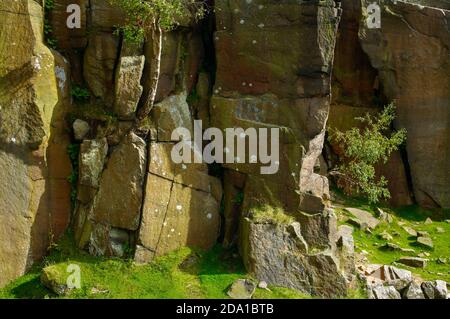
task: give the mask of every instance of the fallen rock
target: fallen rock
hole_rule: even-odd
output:
[[[430,237],[422,236],[423,237],[418,237],[416,243],[427,248],[433,248],[433,242],[431,238]]]
[[[417,231],[418,237],[428,237],[430,236],[428,232],[426,231]]]
[[[422,257],[423,258],[428,257],[431,255],[427,252],[422,252],[418,254],[418,257]]]
[[[405,299],[425,299],[425,296],[419,284],[414,281],[412,281],[403,292],[402,297]]]
[[[356,218],[352,220],[362,229],[366,228],[364,225],[367,225],[367,228],[372,229],[375,229],[380,222],[380,221],[371,214],[368,212],[360,209],[349,207],[346,208],[346,210],[352,214],[352,215]]]
[[[295,289],[309,294],[330,297],[342,296],[346,294],[347,287],[346,280],[339,266],[339,262],[328,250],[316,252],[309,254],[309,247],[302,235],[303,229],[298,222],[278,224],[266,221],[260,222],[245,217],[242,229],[241,248],[246,253],[243,257],[244,264],[249,273],[259,280],[264,281],[271,285]]]
[[[235,299],[251,299],[256,289],[256,284],[251,281],[247,279],[237,279],[231,286],[227,293],[230,298]]]
[[[258,285],[258,288],[263,289],[267,289],[268,287],[268,286],[267,282],[264,281],[260,281]]]
[[[433,220],[432,222],[431,218],[428,217],[425,221],[424,224],[428,225],[433,223]]]
[[[386,245],[384,245],[380,247],[382,249],[394,251],[399,251],[407,253],[413,253],[415,252],[414,249],[407,248],[403,248],[396,244],[387,242],[389,243],[384,244]]]
[[[400,294],[393,286],[384,286],[380,284],[373,286],[369,291],[369,299],[401,299],[401,295]]]
[[[442,227],[437,227],[436,230],[436,232],[441,234],[446,232],[445,231]]]
[[[417,235],[417,230],[416,232],[413,228],[405,226],[403,227],[402,227],[405,232],[407,232],[410,236],[417,237],[418,233]]]
[[[422,258],[416,257],[401,257],[397,262],[411,267],[420,268],[425,268],[427,265],[427,260]]]
[[[442,257],[439,258],[435,261],[439,264],[445,264],[447,263],[447,259]]]
[[[67,285],[66,281],[67,279],[64,272],[63,272],[55,265],[51,265],[53,266],[48,266],[43,269],[40,279],[42,285],[49,289],[54,293],[60,296],[66,295],[70,290]]]
[[[389,241],[393,240],[393,238],[387,231],[383,231],[380,235],[379,233],[379,237],[384,240]]]
[[[81,141],[86,137],[90,130],[90,127],[88,123],[80,119],[76,119],[73,124],[74,137],[77,141]]]
[[[426,298],[429,299],[445,299],[447,298],[447,294],[448,292],[446,282],[441,280],[436,280],[434,281],[426,281],[421,284],[421,287],[423,291]]]
[[[378,208],[377,207],[378,216],[380,220],[385,222],[389,224],[393,222],[393,216],[391,214],[384,212],[382,209]]]

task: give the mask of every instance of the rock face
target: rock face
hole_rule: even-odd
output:
[[[163,55],[161,63],[161,75],[156,104],[145,128],[133,129],[133,121],[137,110],[149,89],[147,81],[152,54],[147,46],[131,44],[112,34],[113,29],[124,20],[121,11],[102,0],[91,1],[87,13],[87,27],[96,30],[87,36],[87,47],[84,53],[83,75],[98,104],[103,105],[103,111],[115,114],[117,119],[103,121],[104,117],[89,119],[93,126],[89,135],[95,139],[82,141],[80,153],[79,178],[74,226],[75,239],[80,248],[85,248],[95,255],[134,257],[137,263],[150,263],[154,257],[166,254],[183,246],[190,246],[208,249],[216,243],[220,232],[220,218],[219,211],[222,194],[221,182],[208,174],[208,168],[205,164],[175,165],[171,159],[171,150],[177,141],[171,139],[172,131],[178,127],[185,127],[192,131],[194,114],[187,102],[186,90],[191,91],[196,81],[203,49],[200,35],[187,27],[165,34],[163,42]]]
[[[341,1],[343,12],[338,34],[334,60],[332,88],[333,93],[329,119],[327,124],[328,128],[337,129],[341,131],[345,131],[353,127],[361,127],[361,122],[355,119],[367,113],[374,114],[380,110],[380,104],[389,102],[383,96],[382,86],[380,84],[377,70],[372,66],[368,57],[363,50],[358,35],[360,22],[362,18],[361,1]],[[388,181],[388,188],[391,194],[390,205],[399,206],[412,204],[411,192],[409,188],[407,172],[400,152],[394,152],[386,164],[376,166],[377,175],[385,176]],[[337,164],[333,160],[334,153],[338,155],[343,152],[338,145],[330,145],[325,154],[330,168]]]
[[[242,208],[236,213],[242,217],[227,216],[225,234],[233,233],[229,229],[240,229],[240,250],[247,269],[259,279],[270,284],[294,288],[311,293],[330,296],[346,294],[346,283],[335,254],[336,226],[333,213],[327,210],[325,201],[328,197],[328,181],[313,170],[322,150],[330,99],[330,77],[336,32],[340,11],[334,7],[334,1],[310,2],[299,2],[249,1],[215,1],[216,23],[215,43],[217,62],[216,80],[210,107],[211,126],[222,129],[240,127],[280,128],[280,155],[278,171],[272,175],[260,175],[259,165],[241,164],[224,164],[226,170],[240,172],[241,177],[234,177],[230,173],[226,191],[243,194]],[[271,224],[262,224],[253,219],[251,212],[265,205],[279,208],[298,221],[296,226],[278,226]],[[226,201],[225,212],[233,212],[232,202]],[[225,198],[233,197],[225,192]]]
[[[421,206],[450,208],[450,163],[445,159],[450,152],[450,126],[449,122],[450,116],[449,98],[450,86],[449,78],[450,66],[448,57],[449,53],[450,37],[447,27],[450,15],[448,10],[423,6],[411,3],[399,2],[389,3],[382,7],[383,21],[380,29],[368,29],[364,23],[361,24],[359,34],[362,47],[370,59],[372,66],[377,70],[386,95],[391,100],[396,100],[398,118],[395,125],[406,129],[408,133],[407,146],[407,155],[415,198]]]
[[[0,286],[21,275],[38,259],[46,253],[49,242],[49,234],[53,232],[56,241],[67,225],[70,211],[70,187],[66,180],[70,172],[70,164],[66,152],[68,137],[63,117],[68,108],[70,71],[67,62],[59,55],[44,46],[42,33],[43,21],[42,7],[35,1],[17,1],[8,0],[0,2],[0,34],[0,125]]]
[[[328,297],[344,296],[355,277],[354,246],[351,227],[336,226],[336,217],[329,205],[330,197],[326,169],[333,166],[330,153],[322,155],[328,118],[332,127],[344,129],[354,125],[354,118],[366,111],[375,112],[381,101],[397,100],[399,115],[396,127],[407,127],[409,136],[406,154],[395,153],[387,164],[376,169],[387,176],[395,205],[412,204],[411,189],[421,206],[449,207],[448,120],[449,83],[448,46],[448,11],[401,2],[385,4],[382,29],[373,30],[360,23],[366,1],[218,0],[214,2],[214,16],[200,25],[184,20],[176,30],[164,34],[161,72],[156,101],[149,118],[139,127],[134,126],[135,115],[149,92],[149,75],[153,56],[150,42],[132,45],[112,33],[125,19],[123,12],[104,0],[55,0],[55,7],[48,17],[59,48],[71,63],[71,73],[65,58],[43,46],[43,11],[39,1],[27,0],[19,1],[5,0],[0,5],[0,57],[0,85],[0,286],[20,275],[47,250],[49,233],[59,237],[68,225],[71,199],[74,210],[71,223],[77,245],[95,255],[133,258],[138,263],[145,263],[184,246],[210,249],[223,233],[226,248],[237,244],[247,271],[265,284],[294,288],[310,294]],[[174,164],[170,153],[178,141],[172,137],[173,130],[181,126],[193,134],[197,119],[203,120],[203,128],[279,129],[279,157],[272,161],[269,174],[262,174],[264,165],[251,163],[253,155],[261,161],[261,154],[249,154],[245,160],[232,153],[235,162],[209,166],[204,163]],[[435,298],[446,294],[442,282],[424,283],[420,288],[412,282],[411,273],[394,267],[379,267],[366,274],[374,278],[370,292],[373,298]],[[66,128],[66,117],[70,102],[69,79],[89,90],[91,97],[74,109],[76,121]],[[72,172],[66,151],[70,139],[80,147],[79,161],[73,160],[78,176],[75,196],[65,178]],[[66,6],[73,3],[81,6],[81,29],[66,29]],[[362,211],[351,211],[358,225],[374,229],[379,221]],[[242,281],[235,284],[237,291],[246,290],[250,296],[255,285]],[[342,5],[344,15],[338,38],[337,31],[341,13],[338,3]],[[58,291],[47,272],[43,280]],[[339,153],[339,145],[330,145],[333,151]]]
[[[338,263],[330,250],[318,253],[312,253],[301,233],[301,227],[298,222],[288,225],[264,223],[259,223],[246,219],[242,227],[242,239],[246,250],[242,251],[247,269],[259,279],[265,281],[271,285],[276,285],[296,289],[306,293],[328,297],[346,294],[346,281],[339,271]]]
[[[138,241],[138,247],[135,258],[140,263],[151,261],[153,257],[163,255],[182,247],[187,246],[209,249],[216,243],[220,229],[220,221],[219,208],[222,195],[220,181],[213,177],[208,175],[206,166],[200,164],[174,165],[170,157],[171,144],[153,143],[150,146],[148,174],[146,192]]]

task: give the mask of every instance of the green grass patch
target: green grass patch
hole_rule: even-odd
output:
[[[403,265],[397,265],[398,267],[408,269],[425,280],[432,280],[439,279],[450,283],[450,224],[444,220],[450,219],[450,214],[448,210],[427,210],[414,205],[394,209],[378,206],[384,211],[391,214],[395,220],[391,223],[381,222],[372,233],[365,232],[356,228],[353,235],[357,252],[366,251],[366,256],[371,263],[384,264],[390,265],[395,262],[401,257],[406,256],[421,257],[429,260],[426,268],[422,269],[414,268]],[[416,238],[408,234],[403,227],[408,227],[412,228],[416,231],[427,231],[432,240],[434,248],[430,249],[416,244]],[[351,199],[340,196],[342,206],[359,208],[367,211],[376,216],[376,206],[370,205],[362,199]],[[391,251],[381,248],[388,242],[379,236],[384,232],[390,234],[393,238],[390,242],[406,249],[414,249],[414,252]],[[346,223],[346,217],[352,216],[342,208],[337,208],[336,211],[340,225]],[[430,224],[425,224],[426,218],[430,218],[434,221]],[[447,259],[447,263],[443,264],[438,261],[439,258]],[[430,254],[428,256],[418,256],[424,253]]]
[[[157,258],[153,263],[146,265],[136,265],[130,260],[101,258],[92,256],[76,248],[70,236],[67,236],[52,249],[51,253],[41,264],[36,266],[27,274],[16,280],[0,291],[0,298],[72,298],[76,299],[97,298],[115,299],[119,298],[130,299],[152,299],[156,298],[169,299],[176,299],[213,298],[226,299],[229,286],[238,278],[249,278],[245,271],[241,261],[236,252],[225,250],[219,245],[208,251],[201,251],[188,248],[183,248],[166,256]],[[66,268],[71,264],[79,265],[81,272],[81,289],[72,290],[68,295],[61,297],[53,293],[42,285],[40,279],[42,268],[46,267],[50,268],[58,283],[64,283],[69,275]],[[269,287],[270,291],[258,288],[254,298],[305,298],[306,296],[290,289],[273,287]]]

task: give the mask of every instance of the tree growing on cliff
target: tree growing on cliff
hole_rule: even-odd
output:
[[[201,19],[205,12],[204,2],[196,0],[109,0],[112,5],[116,5],[123,9],[127,17],[127,21],[123,25],[118,27],[117,31],[123,35],[125,40],[138,43],[144,40],[152,40],[152,45],[153,55],[151,63],[150,85],[150,89],[143,105],[139,110],[137,116],[138,122],[144,120],[149,114],[154,104],[159,80],[160,72],[162,49],[162,36],[164,31],[169,31],[178,25],[180,20],[187,19]]]
[[[391,125],[395,117],[395,108],[394,104],[390,104],[379,114],[375,116],[368,114],[361,118],[356,119],[363,123],[364,128],[360,129],[356,127],[344,132],[334,129],[330,130],[330,142],[339,145],[342,150],[342,154],[340,154],[340,164],[337,169],[333,170],[330,174],[337,176],[343,183],[344,189],[348,195],[357,194],[365,194],[371,203],[376,203],[383,199],[390,199],[390,193],[387,187],[388,182],[383,175],[377,181],[375,165],[381,162],[386,164],[392,152],[398,150],[401,144],[405,143],[406,137],[406,130],[402,129],[387,135],[390,130]]]

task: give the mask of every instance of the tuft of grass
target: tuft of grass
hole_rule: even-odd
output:
[[[280,208],[267,205],[264,206],[252,209],[253,218],[256,222],[265,223],[286,224],[290,224],[296,220],[292,216],[288,215]]]

